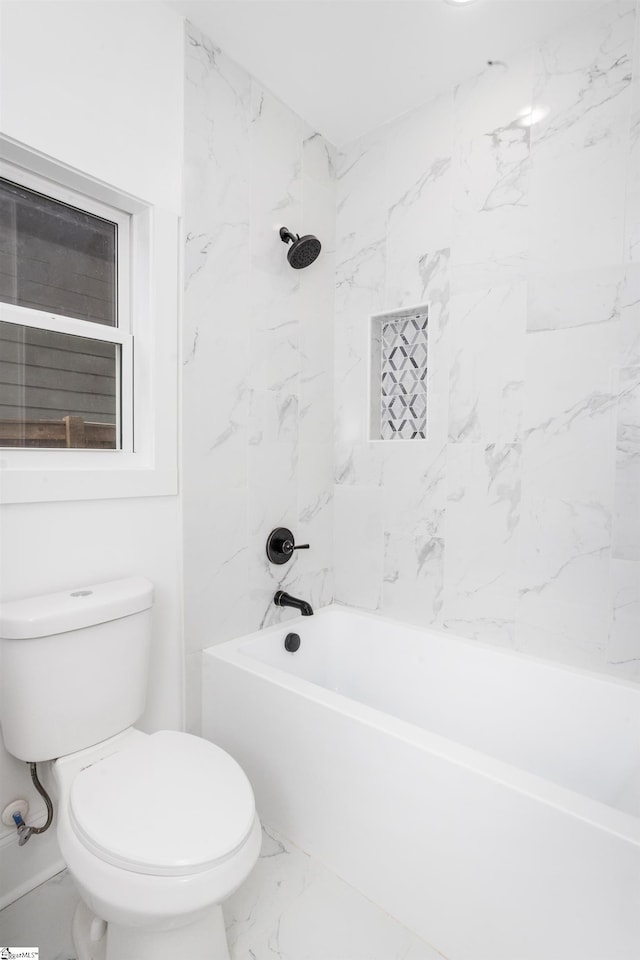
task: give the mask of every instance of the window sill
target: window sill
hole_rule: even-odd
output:
[[[3,504],[146,497],[175,495],[178,491],[177,469],[169,467],[164,469],[155,467],[123,469],[119,467],[108,467],[104,463],[99,469],[76,466],[72,469],[12,469],[6,467],[6,458],[0,450],[0,500]],[[114,456],[105,451],[98,456]]]

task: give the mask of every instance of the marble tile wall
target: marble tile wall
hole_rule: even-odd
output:
[[[424,624],[433,624],[518,649],[632,679],[640,679],[640,58],[636,2],[597,3],[588,17],[503,65],[493,66],[433,102],[341,150],[338,160],[335,373],[335,599]],[[370,314],[429,303],[428,440],[367,443],[367,325]]]
[[[279,585],[319,606],[331,600],[333,449],[332,394],[335,249],[335,150],[192,26],[187,24],[186,49],[184,230],[186,239],[182,386],[185,622],[187,678],[188,729],[198,730],[200,649],[291,615],[271,604]],[[314,233],[324,244],[320,258],[305,270],[292,270],[275,227],[282,225],[297,233]],[[312,549],[296,555],[286,566],[275,567],[266,560],[265,545],[269,531],[280,524],[291,528],[298,543],[310,542]]]

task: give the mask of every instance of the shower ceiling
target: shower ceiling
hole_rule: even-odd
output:
[[[174,0],[170,5],[192,21],[219,46],[333,143],[339,146],[425,102],[457,83],[483,69],[488,59],[506,61],[535,41],[603,4],[602,0],[480,0],[467,4],[453,4],[437,0],[183,0]]]

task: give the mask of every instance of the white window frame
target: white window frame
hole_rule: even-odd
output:
[[[165,495],[177,493],[177,416],[178,408],[177,335],[178,329],[179,225],[177,216],[142,201],[0,135],[0,176],[118,224],[118,323],[115,327],[0,302],[0,320],[117,344],[121,351],[120,409],[122,430],[120,449],[106,450],[27,448],[0,448],[0,501],[7,503]]]
[[[116,436],[117,449],[133,452],[134,403],[133,388],[133,337],[131,331],[131,284],[130,280],[131,262],[131,214],[105,204],[49,181],[13,164],[4,162],[2,174],[3,178],[49,198],[96,216],[117,225],[116,265],[116,326],[103,324],[0,301],[0,321],[117,345],[120,350],[116,388],[117,411]]]

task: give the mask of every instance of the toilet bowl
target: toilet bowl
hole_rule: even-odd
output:
[[[179,948],[185,956],[225,960],[228,956],[220,905],[246,878],[256,863],[262,838],[250,783],[237,763],[216,745],[188,734],[166,731],[147,735],[132,728],[103,743],[53,762],[58,804],[58,840],[62,854],[83,901],[73,926],[78,959],[133,960],[165,960]]]
[[[53,761],[58,844],[81,898],[72,927],[78,960],[229,960],[221,905],[247,877],[257,860],[262,836],[249,781],[236,761],[216,745],[190,734],[167,731],[145,734],[133,726],[144,710],[151,640],[152,585],[145,578],[130,578],[5,604],[0,615],[0,721],[5,747],[17,758],[28,762]]]

